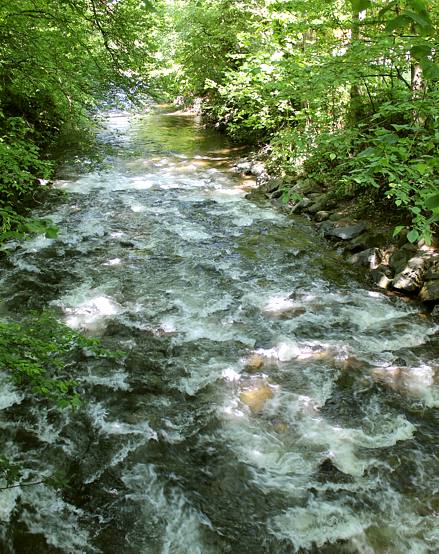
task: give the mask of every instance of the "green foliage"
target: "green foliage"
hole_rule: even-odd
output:
[[[41,160],[39,148],[32,141],[32,127],[21,117],[2,117],[0,112],[0,123],[3,133],[0,137],[0,205],[5,205],[13,200],[23,200],[33,192],[33,188],[36,182],[40,183],[50,177],[52,166],[48,161]]]
[[[119,0],[114,2],[98,0],[5,0],[0,6],[0,242],[15,233],[26,234],[31,228],[42,227],[45,223],[27,222],[23,218],[44,188],[43,184],[51,177],[53,166],[47,159],[47,148],[66,127],[75,131],[87,125],[90,112],[106,98],[110,90],[121,89],[129,96],[133,90],[145,90],[145,80],[150,64],[154,41],[149,29],[158,16],[149,2],[137,0]]]
[[[58,322],[49,312],[38,315],[34,315],[26,318],[21,323],[7,322],[0,322],[0,369],[9,373],[16,384],[31,393],[51,399],[63,407],[77,407],[80,403],[80,397],[76,390],[77,382],[72,378],[71,374],[81,354],[85,352],[90,356],[109,358],[116,358],[120,356],[119,352],[113,353],[103,348],[97,339],[87,337]]]
[[[32,141],[33,129],[22,117],[5,117],[0,112],[0,128],[3,128],[3,133],[0,137],[0,243],[10,238],[23,237],[32,233],[47,233],[52,237],[56,236],[56,228],[48,221],[39,221],[25,217],[26,207],[32,205],[46,188],[45,184],[52,174],[52,164],[40,158],[40,149]]]
[[[0,370],[6,373],[16,385],[25,393],[25,398],[33,404],[37,400],[54,403],[61,409],[77,409],[81,404],[81,398],[78,389],[78,382],[75,378],[78,374],[79,363],[86,358],[119,359],[124,353],[117,351],[110,351],[104,348],[98,339],[87,337],[58,322],[50,312],[39,314],[31,314],[20,322],[0,321]],[[30,486],[41,483],[58,488],[66,484],[64,475],[58,473],[42,477],[27,466],[26,461],[16,461],[0,455],[0,479],[4,484],[0,491],[17,486]]]
[[[339,195],[356,189],[363,196],[400,211],[404,225],[408,216],[411,221],[408,238],[414,241],[422,238],[429,242],[438,216],[435,201],[438,188],[437,136],[438,132],[439,45],[438,38],[439,4],[423,0],[352,0],[345,2],[314,0],[283,1],[241,0],[238,4],[222,0],[201,0],[196,3],[179,0],[166,15],[174,47],[163,36],[161,45],[170,74],[175,77],[172,91],[180,94],[205,96],[205,111],[234,138],[241,141],[262,141],[268,144],[268,165],[270,172],[282,175],[307,173]],[[240,15],[233,11],[239,5]]]

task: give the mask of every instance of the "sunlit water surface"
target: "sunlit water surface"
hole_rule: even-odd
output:
[[[305,220],[292,219],[268,205],[244,199],[250,183],[232,172],[233,161],[241,154],[223,138],[203,129],[194,118],[167,114],[163,108],[143,117],[111,111],[99,139],[112,148],[103,164],[67,164],[56,185],[70,192],[66,204],[39,210],[61,227],[58,239],[37,238],[17,245],[0,274],[2,312],[14,314],[51,307],[69,326],[103,338],[105,345],[127,352],[120,362],[101,362],[86,358],[73,370],[82,390],[83,406],[76,414],[39,403],[30,404],[2,377],[0,400],[3,451],[11,461],[23,462],[42,478],[63,470],[68,483],[59,489],[43,484],[0,491],[1,551],[9,554],[86,553],[203,553],[418,553],[439,551],[438,362],[434,322],[422,318],[417,306],[366,288],[338,255],[327,247]]]

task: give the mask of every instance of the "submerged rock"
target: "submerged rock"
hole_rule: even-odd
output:
[[[336,467],[333,461],[330,457],[326,458],[320,462],[319,467],[319,473],[326,474],[341,474],[340,470]]]
[[[265,382],[261,381],[262,382],[257,383],[255,387],[249,390],[243,391],[240,394],[240,398],[241,402],[248,406],[252,412],[256,413],[260,413],[264,408],[266,403],[273,395],[273,391]]]
[[[345,359],[344,359],[340,365],[341,368],[348,371],[350,370],[355,371],[363,370],[364,369],[370,367],[370,364],[359,359],[354,356],[350,356]]]
[[[256,354],[252,354],[249,358],[248,357],[245,363],[245,369],[250,372],[256,371],[260,369],[264,364],[264,358],[262,355],[258,354],[254,353]]]
[[[278,319],[288,319],[292,318],[297,317],[306,313],[306,309],[305,308],[301,306],[296,306],[298,307],[293,307],[283,311],[278,314]]]

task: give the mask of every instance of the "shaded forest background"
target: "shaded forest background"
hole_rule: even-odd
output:
[[[284,199],[289,200],[289,183],[302,174],[329,186],[335,197],[354,196],[367,208],[377,204],[400,211],[401,223],[394,232],[408,231],[409,241],[431,240],[434,227],[439,218],[438,33],[439,4],[425,0],[278,1],[274,0],[174,0],[151,2],[140,0],[8,0],[0,8],[0,231],[2,239],[29,232],[55,232],[47,222],[34,222],[23,217],[52,175],[51,149],[54,141],[76,141],[90,124],[90,115],[108,96],[109,91],[122,90],[133,98],[142,91],[159,100],[183,96],[189,103],[200,96],[203,110],[213,123],[237,140],[264,146],[270,171],[286,178]]]

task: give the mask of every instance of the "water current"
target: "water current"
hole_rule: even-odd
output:
[[[144,115],[110,111],[98,140],[110,148],[102,164],[67,162],[56,185],[70,192],[65,203],[40,207],[38,214],[51,217],[61,229],[58,239],[39,237],[11,246],[12,253],[3,264],[0,281],[3,315],[52,308],[67,325],[102,339],[107,347],[124,350],[124,358],[112,363],[86,358],[75,370],[83,402],[79,411],[64,411],[44,403],[26,405],[19,390],[2,378],[0,405],[1,446],[11,460],[25,460],[42,477],[64,470],[68,483],[55,487],[46,483],[0,490],[1,551],[8,554],[97,553],[134,554],[283,553],[422,553],[439,551],[438,384],[439,353],[433,320],[422,318],[421,307],[370,289],[304,219],[290,217],[266,203],[244,198],[251,183],[232,171],[239,152],[226,139],[202,127],[194,117],[170,114],[163,108]]]

